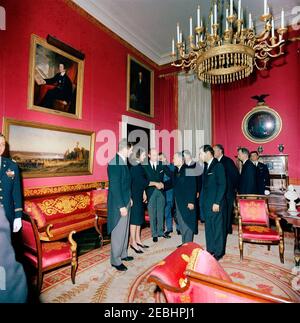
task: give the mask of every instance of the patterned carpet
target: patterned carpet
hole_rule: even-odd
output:
[[[119,272],[110,266],[109,258],[110,252],[110,244],[106,245],[100,249],[95,249],[79,257],[79,265],[76,278],[76,285],[72,284],[70,278],[70,267],[65,267],[51,272],[45,276],[43,288],[39,301],[47,303],[115,303],[140,302],[145,303],[164,302],[164,299],[158,299],[154,293],[155,285],[147,283],[147,276],[152,267],[173,251],[181,242],[181,237],[174,232],[171,239],[160,238],[158,243],[153,243],[150,234],[150,230],[147,228],[143,230],[144,242],[151,247],[142,254],[133,254],[131,249],[128,254],[136,257],[134,261],[127,263],[128,272]],[[250,287],[257,288],[265,292],[289,298],[293,301],[300,302],[300,293],[295,291],[292,287],[292,281],[295,277],[291,270],[294,266],[293,255],[293,236],[290,232],[285,234],[285,264],[280,263],[277,246],[273,246],[269,252],[266,246],[251,245],[245,244],[244,261],[240,263],[237,239],[237,231],[235,227],[234,233],[228,237],[227,254],[220,262],[224,268],[234,281]],[[195,242],[205,246],[204,228],[201,224],[199,234],[195,238]]]

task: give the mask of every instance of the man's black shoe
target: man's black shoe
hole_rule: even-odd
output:
[[[167,231],[163,234],[170,235],[168,234],[173,233],[173,229],[172,231]]]
[[[179,231],[178,229],[176,230],[178,235],[181,235],[180,229]]]
[[[162,237],[168,239],[172,238],[170,237],[172,236],[170,236],[165,233],[164,233]]]
[[[123,258],[120,260],[125,261],[133,261],[134,259],[134,257],[130,256],[125,257],[127,258]]]
[[[127,267],[123,264],[122,264],[118,266],[114,265],[111,266],[115,267],[118,271],[126,271],[127,269]]]
[[[158,242],[158,238],[157,237],[153,237],[153,242]]]

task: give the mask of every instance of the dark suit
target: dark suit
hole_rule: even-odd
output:
[[[226,187],[226,177],[224,168],[222,164],[218,162],[218,160],[214,158],[209,167],[205,166],[204,172],[202,178],[202,187],[200,199],[200,203],[201,213],[204,219],[205,223],[206,247],[208,251],[218,259],[224,255],[224,248],[226,236],[225,237],[224,220],[226,211],[225,207],[226,203],[225,199]],[[213,204],[217,204],[221,207],[219,212],[213,212],[212,210]]]
[[[228,157],[223,155],[220,160],[220,162],[223,166],[225,171],[226,177],[226,192],[225,196],[226,200],[226,216],[225,218],[226,224],[224,227],[226,230],[226,234],[231,233],[232,233],[233,213],[233,206],[236,194],[239,178],[239,173],[237,168],[235,164],[232,159]]]
[[[10,224],[11,230],[13,227],[13,223],[16,218],[22,218],[23,206],[21,187],[21,182],[19,169],[17,163],[7,158],[1,157],[0,183],[0,205],[4,205],[5,214]]]
[[[121,157],[117,154],[114,159],[112,159],[108,166],[109,191],[108,194],[108,218],[107,216],[108,223],[107,227],[108,229],[108,233],[111,233],[111,264],[117,266],[121,265],[121,259],[127,257],[128,241],[128,237],[130,218],[131,181],[131,177],[128,167]],[[121,216],[120,209],[124,207],[128,208],[128,215],[125,217]]]
[[[196,210],[197,218],[204,220],[201,218],[199,204],[202,181],[203,166],[196,162],[192,161],[193,162],[189,165],[185,164],[188,170],[188,175],[190,175],[194,176],[196,183],[196,191],[199,196],[197,199],[196,197]]]
[[[242,169],[239,180],[238,193],[241,194],[257,194],[257,177],[256,168],[252,162],[248,159],[242,166]]]
[[[197,222],[196,205],[196,195],[197,191],[196,182],[196,178],[193,176],[188,176],[187,172],[188,166],[183,165],[180,169],[176,168],[174,176],[174,194],[176,205],[176,214],[179,225],[180,230],[182,237],[182,243],[193,242],[193,235],[198,233]],[[190,210],[186,207],[189,203],[194,204],[194,210]]]
[[[257,175],[257,193],[261,195],[264,195],[266,189],[270,189],[270,176],[268,168],[264,163],[260,162],[259,161],[256,167]]]
[[[131,209],[130,224],[134,225],[138,225],[140,226],[144,223],[145,217],[145,205],[143,202],[143,193],[149,184],[149,182],[146,177],[143,167],[140,163],[130,168],[130,172],[132,180],[132,188],[131,186],[133,205]]]
[[[164,235],[164,219],[165,199],[164,195],[163,190],[159,190],[155,187],[147,187],[146,191],[147,195],[148,203],[148,211],[150,219],[150,224],[152,233],[152,237],[159,237]],[[161,162],[157,164],[156,170],[153,169],[149,160],[148,164],[143,166],[145,171],[146,177],[149,182],[164,182],[164,174],[171,178],[173,177],[171,172],[167,165],[163,165]],[[172,187],[171,179],[170,181],[164,183],[166,190]]]
[[[53,108],[54,106],[54,101],[57,100],[63,100],[69,103],[71,101],[72,95],[72,83],[70,79],[67,74],[61,75],[61,73],[57,73],[53,78],[47,79],[45,80],[47,84],[56,85],[55,89],[50,89],[46,94],[40,105],[47,108]]]
[[[4,208],[0,206],[0,274],[0,303],[25,303],[27,300],[27,294],[28,292],[26,278],[22,265],[16,261],[15,257],[15,253],[11,243],[11,234],[10,225],[4,213]]]

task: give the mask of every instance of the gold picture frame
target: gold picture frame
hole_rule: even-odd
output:
[[[128,54],[127,63],[127,111],[133,112],[141,115],[153,118],[154,116],[154,71]]]
[[[8,143],[10,157],[16,161],[21,171],[24,178],[35,178],[58,177],[71,176],[92,175],[93,171],[95,136],[95,132],[91,131],[63,127],[26,121],[22,121],[8,118],[3,118],[3,132]]]
[[[279,114],[273,109],[266,105],[258,105],[248,112],[243,119],[242,124],[242,131],[245,137],[250,141],[254,143],[261,143],[259,144],[267,143],[273,140],[278,137],[282,129],[282,120]]]
[[[77,58],[50,44],[39,36],[32,34],[31,39],[29,70],[28,101],[28,109],[72,118],[82,119],[82,102],[83,90],[84,68],[84,61]],[[59,78],[61,71],[64,76]]]

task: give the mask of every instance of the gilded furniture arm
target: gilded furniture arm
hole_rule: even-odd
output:
[[[147,280],[150,284],[152,282],[156,284],[162,291],[165,290],[172,292],[178,293],[182,293],[186,291],[189,287],[189,283],[188,283],[183,287],[182,288],[180,287],[173,286],[166,283],[160,278],[155,275],[150,275]]]
[[[291,303],[290,299],[278,297],[274,295],[268,294],[252,288],[237,283],[229,282],[216,278],[199,273],[192,270],[187,270],[185,273],[189,281],[204,285],[209,286],[221,291],[225,291],[230,293],[239,295],[246,298],[250,298],[258,300],[262,300],[270,302],[281,303]]]
[[[281,227],[280,220],[281,220],[280,217],[279,217],[274,213],[269,213],[269,218],[275,221],[277,231],[279,234],[281,238],[283,235],[283,231]]]

